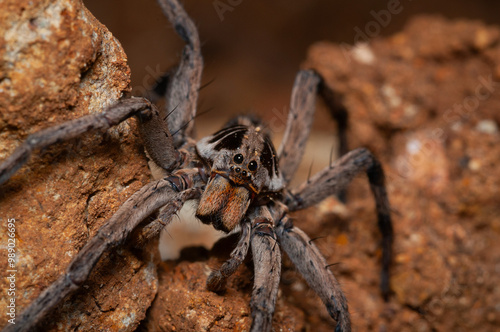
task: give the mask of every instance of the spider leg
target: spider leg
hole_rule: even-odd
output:
[[[303,156],[307,139],[310,133],[312,123],[315,110],[316,94],[320,95],[329,109],[332,116],[336,120],[339,137],[339,155],[341,156],[348,152],[347,137],[346,133],[348,116],[347,111],[340,101],[337,95],[325,84],[320,76],[315,72],[311,70],[301,70],[297,74],[292,91],[290,106],[285,132],[280,146],[278,150],[280,169],[286,183],[289,183],[297,169]]]
[[[276,232],[281,247],[287,254],[309,285],[318,295],[325,305],[331,317],[337,321],[337,325],[336,332],[348,332],[351,330],[350,325],[350,316],[348,310],[347,301],[343,294],[340,286],[335,277],[327,267],[327,263],[316,246],[312,243],[307,235],[297,227],[294,227],[291,221],[285,216],[280,222],[276,228]]]
[[[195,198],[190,195],[180,195],[177,199],[173,199],[166,205],[159,209],[159,214],[156,219],[155,219],[141,229],[135,236],[132,244],[137,248],[141,248],[151,239],[159,235],[162,229],[170,223],[175,213],[181,210],[186,201]],[[196,182],[203,181],[200,176],[200,170],[196,168],[191,169],[182,169],[177,171],[173,174],[164,178],[164,180],[170,181],[174,190],[178,192],[183,192],[194,187]],[[196,193],[196,197],[201,196],[201,191]]]
[[[223,264],[219,270],[216,270],[211,273],[207,280],[207,287],[210,291],[217,292],[223,291],[228,277],[232,275],[241,264],[245,258],[247,254],[250,243],[251,224],[248,222],[243,222],[241,226],[242,229],[240,239],[235,249],[231,252],[230,259]]]
[[[198,32],[195,25],[189,17],[181,5],[175,0],[158,0],[158,3],[180,37],[186,42],[180,63],[174,73],[169,77],[165,99],[167,113],[175,109],[168,117],[168,126],[171,132],[174,136],[174,142],[176,147],[181,146],[186,140],[186,136],[192,135],[193,125],[193,120],[196,114],[196,105],[200,86],[203,62]]]
[[[145,146],[148,155],[156,165],[164,170],[168,173],[178,167],[182,163],[185,158],[180,152],[175,149],[172,136],[165,121],[161,117],[161,115],[156,106],[152,105],[151,113],[143,114],[139,114],[137,117],[139,121],[139,130]]]
[[[283,139],[278,150],[279,166],[281,172],[285,183],[289,183],[297,169],[304,153],[306,142],[310,132],[315,110],[315,104],[317,87],[320,81],[320,77],[316,73],[311,70],[302,70],[297,74],[293,88],[290,104],[290,110],[288,116],[287,123]]]
[[[153,212],[165,205],[168,212],[171,216],[178,211],[181,201],[197,198],[202,194],[198,187],[179,187],[179,183],[190,185],[197,181],[198,171],[193,169],[188,180],[186,175],[173,175],[167,178],[147,184],[129,198],[107,222],[100,228],[98,232],[79,252],[69,265],[65,273],[58,278],[55,282],[41,293],[38,298],[29,305],[18,317],[22,324],[10,325],[3,331],[33,331],[38,323],[42,321],[67,295],[72,293],[84,283],[104,252],[116,247],[124,242],[134,229],[140,223]]]
[[[348,118],[348,114],[347,110],[340,100],[339,96],[332,91],[327,85],[324,81],[321,81],[319,88],[319,93],[329,110],[337,125],[338,139],[338,156],[342,156],[348,152],[347,132]],[[346,190],[341,190],[337,195],[337,196],[341,202],[345,203],[347,194]]]
[[[251,332],[263,332],[272,330],[272,318],[274,313],[281,273],[281,255],[273,227],[272,218],[267,207],[263,206],[255,209],[250,218],[252,222],[251,244],[254,263],[254,283],[250,305],[252,318]]]
[[[4,183],[18,170],[27,162],[34,151],[45,148],[53,144],[62,142],[79,136],[84,133],[96,130],[105,130],[124,121],[135,114],[141,113],[146,117],[150,111],[152,106],[150,102],[143,98],[131,98],[121,100],[101,113],[84,116],[37,132],[32,134],[18,147],[14,151],[9,157],[0,164],[0,185]]]
[[[339,139],[339,144],[338,155],[342,156],[348,152],[347,133],[348,117],[348,113],[346,108],[342,104],[338,95],[328,87],[326,83],[322,80],[319,85],[319,94],[329,109],[332,116],[336,122]]]
[[[304,183],[292,191],[288,197],[286,203],[290,211],[307,208],[319,202],[329,196],[337,194],[345,189],[354,177],[354,176],[363,171],[367,172],[370,187],[375,199],[378,222],[378,226],[382,234],[382,256],[381,289],[383,296],[387,300],[389,293],[389,270],[392,252],[393,230],[390,212],[390,206],[385,186],[385,177],[381,165],[371,152],[364,148],[358,148],[348,153],[315,175],[308,181]]]

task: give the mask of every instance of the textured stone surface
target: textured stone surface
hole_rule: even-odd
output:
[[[213,268],[217,268],[227,257],[237,238],[221,239],[210,252],[200,248],[184,250],[180,261],[163,263],[158,268],[159,280],[158,295],[148,313],[147,319],[141,326],[140,331],[248,331],[251,323],[250,303],[253,281],[253,271],[251,259],[247,259],[229,281],[227,291],[221,295],[208,291],[206,287],[206,280]],[[283,293],[279,292],[278,303],[274,318],[274,325],[283,331],[301,331],[304,327],[304,314],[298,309],[286,303]]]
[[[422,17],[412,20],[402,32],[386,39],[375,39],[370,44],[360,45],[352,50],[322,42],[311,47],[305,66],[314,68],[325,77],[328,85],[338,92],[350,113],[350,147],[367,146],[381,158],[388,174],[388,188],[392,204],[396,236],[392,287],[394,294],[388,304],[383,303],[377,293],[378,277],[376,258],[380,254],[374,246],[378,238],[371,208],[371,199],[362,180],[355,183],[348,206],[352,217],[334,226],[327,218],[310,235],[329,234],[328,239],[321,243],[329,261],[341,261],[335,269],[343,284],[350,302],[355,330],[420,331],[464,331],[468,330],[495,331],[498,325],[500,295],[497,277],[500,266],[499,245],[500,201],[500,134],[498,130],[500,99],[500,32],[497,28],[470,21],[450,21],[437,17]],[[339,232],[347,238],[347,244],[332,248],[328,243],[338,243]]]
[[[17,255],[17,307],[18,313],[60,275],[77,252],[126,198],[148,181],[148,173],[133,119],[105,133],[88,134],[67,143],[58,144],[34,155],[29,163],[0,189],[0,218],[3,226],[7,218],[16,218]],[[0,161],[9,155],[30,133],[89,113],[98,112],[118,99],[129,89],[130,74],[124,51],[112,34],[89,13],[79,0],[41,1],[3,1],[0,13]],[[53,330],[91,330],[97,326],[110,330],[133,330],[144,316],[156,290],[156,273],[154,265],[125,249],[103,260],[82,291],[49,319]],[[8,298],[6,292],[6,280],[2,277],[0,291],[0,305],[4,307]],[[0,233],[0,244],[6,244],[6,231]],[[0,250],[0,261],[6,263],[6,250]],[[0,315],[0,326],[6,325],[7,315]],[[110,259],[118,264],[105,263]]]

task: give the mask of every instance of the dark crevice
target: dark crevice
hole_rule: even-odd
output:
[[[88,211],[91,199],[100,192],[98,191],[91,193],[87,198],[85,205],[84,212],[84,222],[87,232],[87,237],[90,238],[90,232],[88,220],[89,220],[89,211]]]

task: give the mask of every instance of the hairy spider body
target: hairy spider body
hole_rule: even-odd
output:
[[[263,195],[283,189],[283,181],[278,170],[278,163],[274,147],[262,123],[248,117],[239,117],[229,122],[224,128],[213,135],[202,139],[195,145],[198,153],[208,167],[210,177],[197,209],[196,216],[205,223],[211,223],[216,229],[228,232],[234,229],[240,222],[252,202]]]
[[[293,225],[288,213],[312,206],[330,195],[341,195],[356,174],[366,172],[376,204],[378,224],[382,234],[382,257],[381,290],[386,299],[389,292],[389,267],[391,258],[392,228],[389,205],[384,183],[384,174],[380,164],[368,150],[360,148],[347,153],[296,188],[287,188],[302,157],[313,119],[316,93],[322,94],[342,130],[345,126],[345,111],[333,102],[333,92],[326,87],[316,73],[307,70],[298,72],[292,93],[290,110],[283,140],[276,152],[265,125],[255,118],[241,116],[231,121],[221,130],[196,142],[191,137],[203,62],[196,28],[177,1],[173,0],[159,0],[160,5],[180,36],[186,43],[181,63],[169,78],[164,91],[166,109],[158,109],[147,100],[140,98],[124,99],[102,113],[74,120],[31,135],[11,156],[0,165],[0,185],[27,161],[32,151],[74,137],[91,130],[104,130],[132,116],[136,116],[150,163],[159,176],[130,197],[73,259],[65,274],[41,294],[19,317],[20,325],[10,326],[5,330],[29,331],[46,317],[65,297],[83,284],[103,253],[124,243],[135,229],[140,228],[132,241],[139,245],[161,232],[187,200],[198,200],[196,215],[201,221],[225,233],[240,229],[240,239],[227,261],[207,278],[207,288],[218,293],[224,289],[227,278],[233,274],[251,249],[254,265],[254,284],[250,306],[252,318],[251,331],[271,331],[281,271],[281,250],[285,251],[310,286],[322,300],[331,316],[337,323],[336,331],[350,331],[351,325],[347,302],[338,283],[318,249],[304,232]],[[157,218],[151,221],[147,218],[157,212]],[[345,141],[341,140],[341,150],[345,149]]]

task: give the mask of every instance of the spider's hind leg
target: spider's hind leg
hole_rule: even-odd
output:
[[[346,332],[350,331],[350,317],[346,299],[343,294],[339,284],[329,269],[325,260],[317,248],[303,231],[293,225],[286,215],[280,222],[276,228],[276,232],[280,245],[305,279],[309,285],[318,295],[325,305],[331,317],[337,321],[337,325],[336,332]]]

